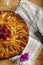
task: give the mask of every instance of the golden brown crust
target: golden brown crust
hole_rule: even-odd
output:
[[[0,41],[0,58],[7,58],[15,56],[21,53],[22,53],[22,52],[24,49],[28,41],[28,28],[26,24],[20,15],[17,14],[10,11],[2,11],[4,12],[0,12],[0,25],[2,25],[2,24],[7,26],[11,32],[12,37],[8,40]]]

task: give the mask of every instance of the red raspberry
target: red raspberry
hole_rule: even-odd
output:
[[[1,26],[0,27],[0,39],[3,40],[9,40],[11,37],[11,33],[9,29],[4,25],[3,25]]]

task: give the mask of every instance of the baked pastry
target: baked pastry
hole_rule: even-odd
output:
[[[12,57],[20,54],[20,52],[21,54],[24,49],[28,41],[28,28],[25,22],[20,15],[17,14],[10,11],[2,11],[4,12],[0,12],[0,59]]]

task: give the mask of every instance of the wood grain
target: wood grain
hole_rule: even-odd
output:
[[[43,65],[43,48],[40,53],[35,62],[35,65]]]
[[[20,65],[18,64],[7,59],[8,60],[2,60],[0,61],[0,65]]]

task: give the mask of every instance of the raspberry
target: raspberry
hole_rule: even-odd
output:
[[[0,40],[9,40],[11,37],[11,31],[6,27],[8,26],[2,25],[0,25]]]

